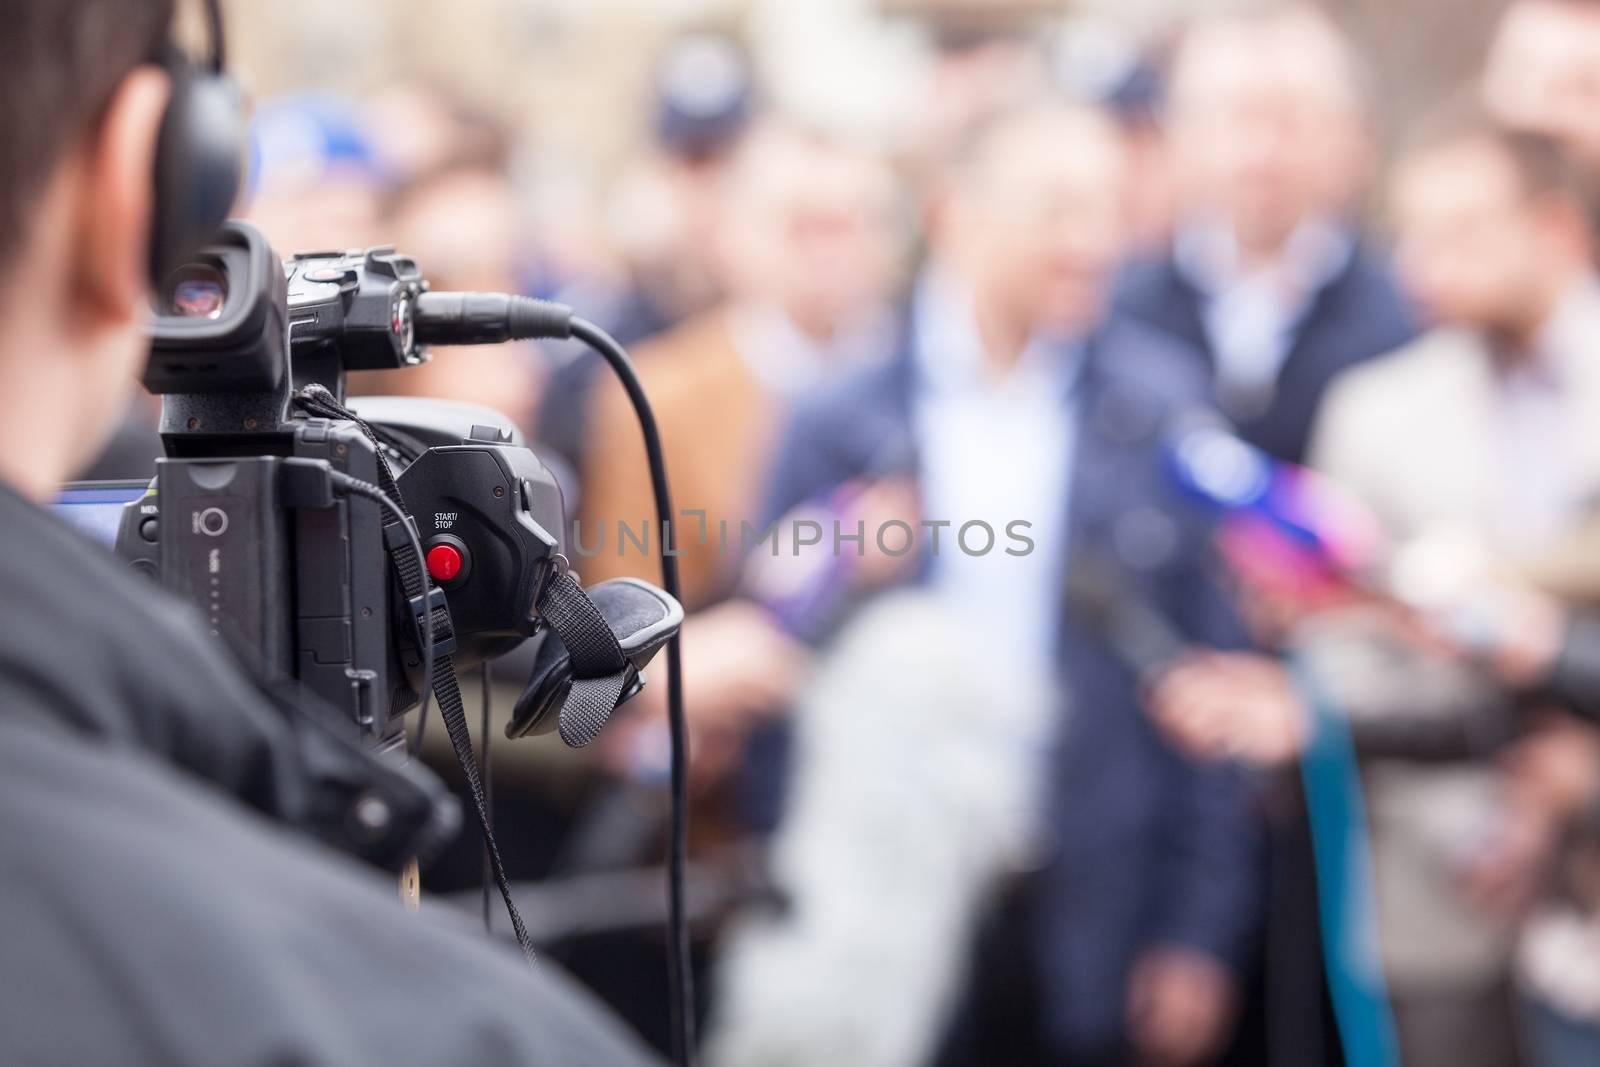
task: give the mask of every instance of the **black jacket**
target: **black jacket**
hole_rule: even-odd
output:
[[[382,765],[267,698],[205,634],[196,615],[54,518],[0,484],[0,606],[0,917],[5,929],[0,970],[0,1062],[39,1065],[331,1064],[641,1064],[650,1057],[564,979],[482,939],[465,918],[427,904],[415,916],[403,910],[394,879],[348,853],[390,868],[438,834],[439,788],[430,776]],[[349,816],[358,797],[382,797],[393,815],[387,832],[371,836]]]
[[[1314,294],[1309,308],[1295,329],[1290,348],[1278,376],[1272,401],[1264,410],[1234,418],[1241,436],[1280,459],[1302,464],[1317,409],[1326,388],[1339,373],[1356,364],[1398,349],[1415,337],[1418,327],[1390,269],[1363,246],[1358,245],[1345,267]],[[1169,256],[1131,265],[1119,285],[1115,304],[1121,312],[1173,335],[1215,364],[1201,312],[1202,296]]]
[[[1416,336],[1417,323],[1386,263],[1359,242],[1343,269],[1314,294],[1307,310],[1296,326],[1269,403],[1258,412],[1230,412],[1240,435],[1276,458],[1302,464],[1320,403],[1331,381],[1348,368],[1401,347]],[[1246,1008],[1246,1028],[1262,1031],[1270,1061],[1310,1066],[1342,1062],[1333,1037],[1331,1010],[1323,984],[1315,880],[1308,824],[1304,817],[1297,781],[1285,780],[1268,808],[1272,811],[1263,991],[1258,989]],[[1118,310],[1186,342],[1213,375],[1216,362],[1203,320],[1202,295],[1168,255],[1133,264],[1121,280],[1116,297]]]

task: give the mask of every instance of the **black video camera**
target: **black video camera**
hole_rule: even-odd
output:
[[[212,636],[227,642],[269,676],[295,685],[332,713],[336,727],[382,749],[403,743],[402,717],[444,673],[486,662],[538,636],[533,676],[507,731],[512,736],[559,729],[570,745],[589,742],[612,709],[642,687],[642,669],[682,623],[677,601],[642,581],[608,582],[586,593],[568,576],[561,542],[566,525],[561,489],[551,472],[502,417],[483,409],[426,400],[365,397],[353,410],[345,404],[347,371],[407,367],[427,360],[426,343],[492,343],[520,337],[562,336],[564,308],[516,296],[429,292],[416,263],[390,248],[303,253],[281,263],[258,231],[243,223],[229,223],[211,245],[170,276],[159,293],[145,386],[164,397],[161,431],[165,452],[151,485],[133,487],[116,523],[115,547],[134,566],[190,600],[206,615]],[[75,482],[63,498],[104,503],[128,486]]]

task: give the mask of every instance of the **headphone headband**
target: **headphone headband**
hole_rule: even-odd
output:
[[[154,180],[154,214],[150,231],[150,281],[158,289],[170,274],[213,238],[230,211],[241,184],[241,158],[243,154],[243,111],[239,90],[224,72],[225,41],[220,0],[206,0],[205,9],[212,41],[209,62],[198,66],[175,48],[166,49],[162,62],[172,80],[171,96],[159,132]]]

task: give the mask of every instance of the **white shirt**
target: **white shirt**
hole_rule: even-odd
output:
[[[970,620],[975,640],[989,640],[996,669],[1009,666],[1030,681],[1052,677],[1059,629],[1071,475],[1076,429],[1069,396],[1082,362],[1082,343],[1034,341],[1006,374],[997,377],[985,357],[971,293],[951,279],[930,270],[919,285],[914,311],[918,385],[913,408],[913,424],[921,458],[924,519],[952,523],[941,531],[930,574],[933,589]],[[962,524],[977,520],[994,529],[995,545],[984,555],[969,555],[957,541]],[[1022,556],[1007,555],[1005,549],[1022,547],[1007,536],[1007,525],[1018,521],[1032,524],[1022,532],[1035,543],[1032,552]],[[988,543],[984,529],[972,527],[965,544],[977,553]],[[920,543],[931,548],[932,529],[923,528]]]
[[[1563,368],[1571,361],[1591,358],[1596,340],[1592,310],[1596,304],[1596,281],[1590,277],[1571,289],[1533,342],[1533,350],[1496,363],[1493,369],[1498,413],[1504,427],[1501,444],[1504,465],[1506,506],[1500,510],[1502,534],[1512,544],[1533,550],[1570,528],[1583,503],[1583,488],[1574,470],[1567,437],[1570,382]]]
[[[1231,228],[1212,222],[1192,222],[1178,231],[1173,248],[1178,269],[1202,294],[1201,318],[1215,358],[1219,402],[1229,414],[1240,417],[1258,416],[1272,404],[1279,375],[1293,345],[1294,332],[1310,308],[1316,293],[1347,266],[1355,247],[1347,232],[1330,222],[1312,219],[1299,223],[1271,265],[1247,271]]]

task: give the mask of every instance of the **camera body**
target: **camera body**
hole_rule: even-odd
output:
[[[317,463],[367,483],[378,483],[385,460],[397,472],[395,486],[414,520],[436,591],[448,606],[454,638],[434,651],[463,669],[509,651],[539,630],[538,592],[561,557],[564,505],[555,476],[503,421],[489,413],[426,400],[374,399],[377,423],[306,412],[294,401],[306,388],[320,386],[341,404],[348,370],[406,367],[426,360],[415,326],[416,302],[426,288],[415,262],[388,249],[300,254],[282,264],[252,227],[230,222],[215,243],[171,277],[161,291],[145,385],[163,396],[162,439],[167,453],[147,494],[125,506],[116,537],[120,555],[202,609],[213,637],[227,642],[271,677],[295,683],[333,713],[334,725],[380,747],[399,742],[401,713],[417,700],[423,665],[417,626],[433,605],[409,603],[392,576],[382,508],[369,497],[331,495],[313,477]]]

